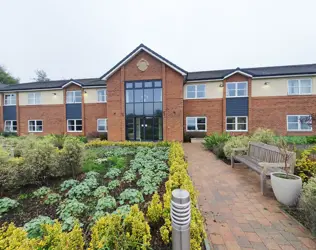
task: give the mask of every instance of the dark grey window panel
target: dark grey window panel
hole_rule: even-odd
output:
[[[3,106],[3,118],[4,122],[6,120],[16,120],[16,106]]]
[[[82,108],[81,103],[77,103],[79,104],[66,104],[66,117],[67,121],[69,119],[82,119]]]
[[[248,116],[248,97],[239,97],[237,98],[226,98],[226,116]]]

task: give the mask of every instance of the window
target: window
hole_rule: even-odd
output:
[[[81,90],[76,90],[78,91],[67,91],[66,98],[66,103],[70,104],[73,103],[81,103],[82,97],[82,95]]]
[[[29,120],[28,122],[28,126],[29,132],[43,132],[43,121],[41,120]]]
[[[67,131],[70,132],[82,132],[82,120],[80,119],[76,120],[67,120]]]
[[[227,83],[226,84],[226,97],[247,97],[248,95],[248,86],[247,82],[229,82]]]
[[[189,131],[206,131],[206,117],[187,117],[186,120],[186,130]]]
[[[106,89],[101,89],[103,90],[97,90],[98,100],[98,102],[106,102]]]
[[[98,119],[97,122],[97,131],[100,132],[107,132],[107,119]]]
[[[197,85],[187,85],[186,90],[186,98],[191,99],[205,98],[206,96],[205,92],[206,86],[205,84],[201,84]]]
[[[235,116],[237,117],[226,117],[226,131],[247,131],[248,129],[248,117],[246,116],[239,117]]]
[[[299,79],[301,80],[295,79],[291,79],[293,80],[288,80],[288,95],[305,95],[312,94],[312,80],[310,79]]]
[[[311,119],[310,115],[288,115],[287,118],[287,131],[312,131],[312,128]]]
[[[4,104],[5,106],[16,105],[16,94],[5,94],[4,97]]]
[[[17,121],[15,120],[7,120],[5,121],[4,130],[6,132],[17,132]]]
[[[31,105],[40,104],[41,95],[40,92],[36,92],[34,93],[28,93],[28,104]]]

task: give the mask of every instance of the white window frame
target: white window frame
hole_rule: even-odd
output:
[[[31,133],[36,133],[43,132],[43,120],[28,120],[28,132]],[[33,121],[35,122],[35,131],[31,131],[30,128],[30,122],[34,122]],[[37,126],[38,127],[41,126],[42,126],[42,129],[41,130],[37,130]],[[42,122],[42,124],[40,125],[37,124],[37,122]]]
[[[81,126],[83,129],[83,126],[82,119],[67,119],[67,132],[82,132],[82,129],[81,130],[77,130],[76,125],[77,127],[77,122],[78,120],[81,121]],[[74,121],[74,129],[76,130],[71,131],[70,129],[69,131],[69,121]]]
[[[4,94],[4,106],[16,106],[16,94],[14,93],[12,94]],[[6,103],[6,96],[9,96],[8,103]],[[14,98],[13,97],[14,95]],[[14,103],[13,101],[14,100]]]
[[[4,123],[4,132],[12,132],[17,132],[17,121],[15,120],[5,120]],[[16,122],[16,130],[13,130],[13,122]],[[7,131],[6,128],[7,125],[5,124],[9,123],[9,130]]]
[[[107,90],[105,89],[101,89],[97,90],[97,101],[100,103],[106,103],[107,101]],[[99,99],[99,94],[100,92],[102,97],[103,96],[104,96],[104,101]],[[103,94],[102,93],[103,91],[105,93]]]
[[[107,132],[107,118],[99,118],[101,119],[97,119],[97,131],[100,132]],[[99,121],[105,121],[105,130],[99,130]]]
[[[66,94],[66,102],[67,104],[71,104],[82,103],[82,91],[80,90],[73,90],[71,91],[67,91]],[[79,92],[80,92],[80,96],[81,96],[80,102],[76,101],[76,93]],[[71,99],[73,100],[69,101],[67,97],[68,97],[68,94],[71,94]]]
[[[206,84],[190,84],[190,85],[186,85],[186,99],[205,99],[206,97]],[[197,94],[198,93],[197,88],[199,86],[204,86],[204,97],[198,97]],[[194,97],[188,97],[188,88],[189,86],[192,87],[193,85],[194,89]],[[199,92],[201,92],[200,90]]]
[[[248,130],[248,116],[226,116],[225,127],[226,125],[226,131],[229,132],[247,132]],[[243,123],[238,123],[238,118],[246,118],[246,130],[239,130],[238,128],[238,124],[245,124]],[[227,128],[227,124],[235,124],[235,130],[228,130]],[[227,123],[227,118],[235,118],[235,122],[233,123]]]
[[[227,82],[226,85],[226,98],[233,98],[248,97],[248,82],[246,81],[241,81],[237,82]],[[245,83],[246,85],[246,91],[245,95],[239,96],[238,95],[238,90],[241,90],[237,88],[239,83]],[[233,96],[229,96],[228,85],[235,85],[235,95]]]
[[[309,115],[287,115],[286,119],[287,125],[287,131],[292,132],[308,132],[313,131],[312,128],[312,123],[309,127],[309,129],[301,129],[301,125],[300,118],[302,116],[311,116]],[[296,129],[289,129],[289,117],[298,117],[298,127],[297,131]],[[295,122],[290,122],[293,123]]]
[[[207,132],[207,117],[203,116],[196,116],[198,117],[188,116],[190,117],[186,117],[186,132]],[[205,130],[198,130],[198,126],[197,119],[199,119],[200,118],[204,118],[205,120]],[[188,119],[190,118],[194,118],[195,120],[195,130],[188,130]]]
[[[36,105],[41,103],[41,93],[39,92],[31,92],[33,93],[28,93],[28,105]]]
[[[288,79],[287,83],[288,89],[288,95],[312,95],[313,91],[313,83],[311,78],[307,78],[305,79]],[[304,80],[310,80],[310,86],[311,92],[309,93],[301,93],[301,81]],[[298,84],[299,93],[295,94],[297,93],[290,93],[290,81],[293,81],[294,80],[298,81],[299,85]]]

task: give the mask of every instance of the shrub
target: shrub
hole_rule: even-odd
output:
[[[53,224],[54,222],[50,217],[41,215],[37,217],[28,222],[24,225],[24,228],[27,233],[29,238],[33,238],[42,237],[44,232],[43,233],[42,225],[45,224]]]
[[[107,195],[109,191],[106,186],[99,186],[94,192],[94,194],[93,192],[94,197],[99,198],[101,198]]]
[[[108,170],[108,172],[103,176],[106,178],[113,179],[119,176],[121,173],[120,169],[116,168],[112,168]]]
[[[155,223],[157,223],[160,219],[162,216],[162,204],[161,204],[159,195],[156,192],[153,196],[151,201],[148,207],[147,214],[147,216],[150,222]]]
[[[233,149],[238,148],[247,148],[250,138],[246,136],[233,136],[226,142],[224,147],[223,149],[226,157],[229,158],[231,157],[233,150]]]
[[[304,144],[308,144],[307,137],[308,136],[283,136],[282,138],[289,144],[297,144],[299,145]],[[276,139],[277,141],[279,137],[275,137]]]
[[[17,207],[20,204],[17,201],[6,197],[5,197],[1,199],[0,200],[0,216],[5,213]]]
[[[120,181],[118,180],[113,180],[109,182],[107,188],[108,190],[112,190],[120,186]]]
[[[27,180],[23,178],[27,173],[27,169],[23,167],[24,161],[25,160],[21,157],[17,158],[11,158],[4,160],[2,159],[0,163],[0,186],[2,190],[8,190],[18,188],[27,183]],[[0,151],[1,153],[1,149],[0,147]]]
[[[89,186],[84,183],[80,183],[79,185],[73,187],[68,191],[67,196],[71,199],[75,198],[76,199],[82,199],[82,198],[90,195],[91,194],[91,190],[90,190]]]
[[[110,196],[105,196],[107,197],[103,197],[99,199],[97,203],[96,210],[110,210],[116,208],[116,201],[114,197]]]
[[[300,208],[302,209],[304,220],[307,226],[312,232],[314,234],[316,234],[316,177],[313,177],[304,185],[302,193],[299,204]]]
[[[224,159],[225,158],[225,154],[224,149],[225,143],[223,142],[221,143],[220,143],[215,146],[214,145],[212,151],[216,156],[216,157],[220,159]]]
[[[269,129],[259,128],[255,130],[255,131],[252,135],[250,139],[251,141],[255,141],[260,142],[267,144],[275,144],[275,135],[273,131]]]
[[[97,139],[89,142],[85,145],[88,148],[103,147],[108,146],[112,146],[131,147],[133,148],[141,146],[146,147],[165,147],[170,146],[170,142],[166,141],[152,142],[140,142],[126,141],[122,142],[104,141],[106,140],[102,141]]]
[[[47,140],[48,140],[56,147],[60,149],[62,149],[67,136],[66,134],[64,135],[59,135],[51,134],[46,136]]]
[[[66,180],[60,185],[61,191],[65,191],[68,190],[73,187],[79,184],[79,181],[78,180],[70,179],[68,180]]]
[[[86,211],[87,207],[86,205],[82,203],[75,199],[66,199],[61,203],[57,209],[57,214],[58,214],[60,219],[64,221],[68,218],[71,217],[77,217],[81,215]]]
[[[316,172],[316,146],[313,147],[305,150],[301,153],[301,154],[300,158],[296,160],[295,174],[300,176],[305,183],[309,178],[315,176]]]
[[[61,196],[59,194],[55,193],[49,193],[46,198],[44,202],[44,204],[48,205],[52,205],[57,203],[61,200]]]
[[[122,205],[127,201],[129,205],[140,203],[144,201],[144,199],[142,193],[136,189],[126,189],[120,194],[119,198],[121,206]]]
[[[37,198],[41,198],[41,199],[47,196],[47,194],[51,192],[51,189],[47,187],[44,186],[40,188],[33,192],[33,196]]]
[[[219,133],[214,133],[208,136],[204,137],[204,141],[203,144],[207,149],[212,150],[218,145],[226,142],[231,136],[227,133],[217,134]]]

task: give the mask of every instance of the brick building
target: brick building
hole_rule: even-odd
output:
[[[134,140],[173,140],[182,141],[184,134],[190,134],[196,137],[214,132],[228,132],[238,134],[249,133],[260,127],[273,129],[276,133],[286,135],[314,135],[314,124],[310,125],[310,115],[316,113],[316,64],[253,68],[242,68],[197,72],[187,72],[144,45],[141,44],[100,78],[63,80],[57,81],[25,83],[0,87],[0,130],[16,132],[20,135],[32,133],[40,135],[51,134],[60,134],[87,135],[95,133],[108,133],[108,139],[113,141]]]

